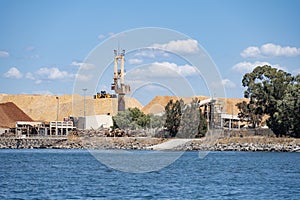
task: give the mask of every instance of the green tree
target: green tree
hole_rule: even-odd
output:
[[[238,117],[243,120],[248,120],[250,123],[252,128],[255,128],[261,125],[263,114],[263,113],[261,109],[256,107],[256,105],[252,103],[248,103],[245,101],[241,102],[236,104],[240,112],[238,113]]]
[[[176,102],[175,102],[172,100],[171,99],[165,107],[165,114],[166,120],[164,126],[167,132],[167,136],[174,137],[175,137],[178,131],[180,125],[181,117],[182,113],[181,108],[183,105],[184,104],[182,99],[180,100],[176,100]]]
[[[281,104],[280,108],[281,110],[283,122],[286,126],[288,131],[288,135],[292,137],[300,137],[300,75],[298,75],[294,77],[291,85],[289,85],[288,90],[287,88],[286,94],[283,100],[280,102]]]
[[[177,137],[189,138],[193,138],[197,137],[197,138],[205,136],[205,134],[207,130],[207,124],[203,114],[200,108],[200,100],[199,102],[197,98],[194,98],[190,104],[185,104],[183,108],[182,116],[179,129],[179,134],[178,132]]]
[[[114,130],[115,128],[126,129],[130,129],[128,128],[133,125],[129,125],[133,122],[132,121],[128,111],[123,111],[125,112],[119,112],[117,115],[113,116],[113,126]]]
[[[113,117],[114,127],[115,128],[127,129],[131,129],[131,130],[149,127],[150,123],[150,116],[145,114],[137,108],[129,108],[124,111],[125,112],[120,112],[115,116]]]
[[[149,116],[150,120],[150,127],[148,128],[162,128],[164,125],[165,119],[165,115],[160,116],[158,115],[150,114],[146,115]]]
[[[294,77],[290,74],[281,70],[266,65],[264,66],[258,66],[250,73],[245,74],[242,81],[243,86],[247,88],[244,94],[245,98],[249,98],[249,102],[247,106],[254,114],[261,115],[267,114],[269,117],[267,120],[267,124],[272,131],[278,136],[287,135],[297,136],[299,131],[296,127],[299,123],[295,109],[299,108],[299,104],[298,100],[299,94],[299,77]],[[248,113],[244,113],[245,115]]]
[[[202,112],[200,108],[200,103],[196,97],[190,104],[184,104],[183,100],[177,100],[174,104],[173,99],[169,101],[165,108],[165,124],[164,126],[168,133],[167,135],[171,137],[192,138],[205,136],[207,129],[207,123]]]

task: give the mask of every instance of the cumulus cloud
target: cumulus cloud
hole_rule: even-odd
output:
[[[0,51],[0,58],[2,58],[9,57],[9,53],[5,51]]]
[[[76,77],[75,76],[75,75],[66,71],[61,70],[55,67],[51,68],[43,67],[34,72],[33,73],[29,72],[25,74],[25,78],[32,80],[37,84],[43,83],[41,82],[44,80],[52,81],[55,80],[64,80],[72,78]]]
[[[34,75],[30,72],[29,72],[25,74],[25,78],[32,80],[36,80],[35,79]]]
[[[95,68],[95,65],[88,63],[74,61],[71,63],[71,66],[79,67],[80,69],[85,70],[89,70]]]
[[[299,56],[300,54],[300,48],[292,47],[288,46],[282,47],[282,46],[271,43],[267,43],[259,47],[253,46],[248,47],[244,50],[242,51],[240,55],[245,58],[249,58],[268,57],[272,57],[287,56],[285,57]]]
[[[228,88],[235,88],[236,86],[234,82],[228,79],[223,79],[221,82],[223,86],[227,87]]]
[[[128,62],[130,64],[139,64],[143,63],[143,60],[142,59],[132,58],[134,59],[129,59]]]
[[[19,79],[23,77],[23,74],[15,67],[10,68],[5,74],[4,72],[4,77],[9,78],[14,78]]]
[[[156,49],[152,47],[149,48],[138,50],[138,52],[134,54],[134,57],[139,58],[137,59],[146,58],[153,59],[157,57],[170,57],[169,53],[166,52],[158,49]]]
[[[232,71],[233,70],[240,73],[247,73],[252,71],[255,67],[260,66],[269,65],[276,68],[281,69],[286,71],[286,68],[281,66],[277,64],[271,64],[267,62],[255,61],[257,62],[249,62],[243,61],[245,62],[241,62],[236,64],[232,67]]]
[[[36,74],[44,79],[54,80],[59,79],[61,79],[73,77],[75,76],[72,74],[70,74],[66,71],[62,71],[55,67],[54,68],[50,68],[44,67],[45,68],[40,68],[37,72],[36,70]]]
[[[168,51],[177,53],[182,54],[193,54],[198,52],[199,50],[198,44],[197,40],[189,39],[185,40],[174,40],[164,44],[153,44],[151,47],[167,50]]]
[[[164,62],[156,62],[149,64],[149,65],[134,69],[133,71],[130,71],[129,76],[132,77],[137,77],[144,78],[142,77],[161,78],[175,78],[179,76],[184,76],[184,77],[196,75],[197,71],[195,67],[185,64],[187,65],[177,65],[176,63]]]

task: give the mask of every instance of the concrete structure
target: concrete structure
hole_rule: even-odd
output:
[[[124,49],[121,53],[116,50],[114,50],[115,57],[114,58],[114,74],[113,83],[111,87],[111,89],[115,91],[115,92],[118,96],[118,111],[125,111],[125,98],[124,100],[125,95],[130,93],[130,87],[129,85],[125,85],[124,80],[125,68],[124,70],[125,55],[125,51]],[[119,71],[118,67],[120,61],[120,69]]]
[[[113,124],[112,116],[108,115],[92,115],[94,116],[79,117],[77,123],[76,122],[76,127],[80,129],[94,129],[105,128],[109,128],[114,125]]]
[[[45,123],[41,122],[22,121],[17,121],[16,123],[15,132],[16,136],[19,137],[35,135],[44,135],[46,127],[45,128]],[[42,133],[44,134],[41,134]]]
[[[7,128],[0,127],[0,136],[9,132],[9,131],[11,129]]]
[[[73,122],[71,121],[51,121],[50,124],[50,133],[49,131],[50,136],[54,136],[52,135],[59,136],[65,136],[69,134],[69,132],[76,129],[77,128],[73,126]],[[47,133],[46,135],[48,135]]]
[[[241,119],[236,115],[230,114],[224,112],[225,103],[221,100],[217,98],[211,98],[200,101],[200,107],[204,105],[204,113],[206,118],[208,122],[208,128],[211,129],[220,129],[227,128],[231,130],[231,129],[236,128],[240,129],[240,123]]]
[[[222,123],[221,126],[224,127],[226,123],[227,124],[228,122],[228,126],[229,130],[234,129],[232,128],[236,128],[240,129],[241,123],[240,124],[241,119],[236,115],[222,113],[221,116],[222,121],[220,122]],[[233,126],[234,123],[237,123],[237,127]]]

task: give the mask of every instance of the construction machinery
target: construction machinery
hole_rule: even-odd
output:
[[[117,97],[116,94],[112,94],[108,93],[107,92],[103,90],[104,91],[98,92],[95,96],[94,94],[94,99],[107,98],[116,98]]]
[[[130,86],[125,84],[124,81],[124,76],[125,72],[124,68],[125,56],[125,50],[122,50],[121,54],[119,51],[115,50],[114,51],[114,56],[115,54],[114,61],[114,73],[113,82],[111,86],[111,89],[115,91],[115,92],[118,96],[118,111],[125,111],[125,95],[130,93]],[[120,65],[120,69],[118,69],[119,67],[119,63]]]

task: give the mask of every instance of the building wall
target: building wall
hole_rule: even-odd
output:
[[[76,127],[80,129],[94,129],[105,128],[109,128],[114,125],[113,124],[112,116],[108,115],[95,115],[91,116],[86,116],[86,120],[85,121],[84,117],[79,117],[78,120]]]

